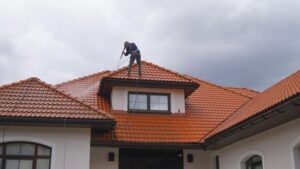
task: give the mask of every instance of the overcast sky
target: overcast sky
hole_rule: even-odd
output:
[[[142,59],[149,61],[185,74],[189,74],[221,85],[247,87],[258,90],[262,90],[300,68],[300,0],[187,0],[183,1],[169,0],[133,0],[129,1],[121,0],[0,0],[0,85],[34,76],[53,84],[106,69],[115,70],[125,40],[135,41],[142,53]],[[120,62],[127,66],[128,59],[124,59]]]

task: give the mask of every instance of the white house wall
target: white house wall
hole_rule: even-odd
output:
[[[91,158],[90,165],[91,169],[117,169],[119,168],[118,164],[119,154],[119,149],[117,148],[98,147],[97,147],[91,147]],[[113,161],[108,161],[108,153],[110,153],[111,152],[115,154],[115,160]]]
[[[171,104],[171,112],[174,113],[179,113],[177,112],[184,113],[185,111],[185,103],[184,90],[182,89],[168,89],[148,88],[142,88],[128,87],[118,86],[114,86],[112,90],[111,97],[112,106],[114,110],[122,110],[127,111],[128,109],[128,92],[132,91],[145,92],[163,93],[167,93],[171,94],[170,98]]]
[[[4,142],[18,141],[22,141],[31,142],[42,144],[48,146],[52,148],[51,165],[51,169],[89,169],[90,153],[90,128],[70,128],[48,127],[32,127],[14,126],[6,127],[4,138]],[[2,143],[3,137],[3,131],[4,127],[2,126],[0,130],[0,139]]]
[[[248,138],[213,152],[210,155],[213,162],[215,155],[219,155],[220,161],[220,169],[243,169],[241,162],[246,159],[255,154],[262,156],[264,168],[265,169],[299,169],[300,167],[295,168],[295,164],[297,161],[299,165],[300,157],[295,158],[296,162],[294,160],[293,149],[296,145],[300,143],[300,119],[297,119],[281,125],[277,127]]]
[[[194,150],[186,149],[183,151],[184,157],[184,169],[209,169],[209,157],[208,152],[207,152],[200,150]],[[193,162],[188,163],[190,162],[187,161],[187,156],[188,154],[192,154],[193,156]]]

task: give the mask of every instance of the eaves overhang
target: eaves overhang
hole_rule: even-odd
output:
[[[238,141],[249,137],[267,130],[277,126],[284,123],[300,117],[300,95],[299,93],[294,96],[258,114],[227,129],[221,132],[206,139],[203,144],[205,149],[218,149],[226,146]]]
[[[110,130],[114,127],[115,123],[115,121],[111,119],[73,119],[65,118],[67,119],[59,118],[42,118],[22,117],[0,117],[0,125],[5,126],[37,126],[44,127],[42,126],[49,127],[71,127],[88,128],[106,131]]]
[[[159,88],[166,88],[179,89],[183,89],[185,92],[185,97],[187,97],[201,85],[195,82],[183,82],[163,81],[146,80],[132,79],[121,79],[105,77],[101,80],[98,93],[100,95],[106,96],[109,95],[111,91],[113,86],[117,86],[136,87],[140,87]]]

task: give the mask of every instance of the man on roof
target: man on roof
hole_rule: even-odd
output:
[[[139,50],[134,42],[130,43],[127,41],[124,42],[124,47],[126,50],[127,51],[122,53],[126,56],[128,56],[130,53],[130,59],[128,69],[128,76],[130,76],[131,68],[131,67],[135,60],[136,60],[138,66],[139,74],[140,76],[141,74],[141,55]]]

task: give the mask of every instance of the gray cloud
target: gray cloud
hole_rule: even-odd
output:
[[[186,74],[190,74],[209,81],[228,86],[241,86],[262,90],[291,73],[299,69],[300,61],[299,53],[300,37],[300,3],[295,0],[229,0],[225,1],[211,0],[195,0],[181,1],[167,0],[139,1],[105,0],[101,1],[93,0],[89,1],[79,0],[29,0],[25,2],[21,0],[5,0],[0,2],[0,84],[11,82],[32,76],[37,76],[50,83],[56,83],[105,69],[116,69],[117,64],[124,40],[135,41],[142,51],[143,59],[147,60]],[[124,59],[120,62],[126,65],[128,60]]]

